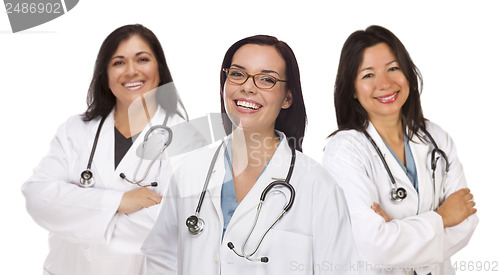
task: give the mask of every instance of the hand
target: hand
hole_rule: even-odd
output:
[[[464,188],[457,191],[450,195],[443,203],[436,212],[442,216],[444,227],[449,227],[457,225],[471,215],[477,212],[477,209],[474,208],[475,204],[473,200],[473,196],[468,188]]]
[[[161,195],[157,193],[152,191],[145,187],[141,187],[124,193],[117,212],[123,214],[131,213],[140,210],[140,209],[149,207],[160,203],[162,199]]]
[[[391,220],[391,219],[385,212],[378,203],[374,202],[370,209],[372,209],[383,218],[386,222],[390,222]]]

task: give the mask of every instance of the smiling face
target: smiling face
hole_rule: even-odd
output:
[[[286,82],[278,82],[271,89],[261,89],[256,86],[252,77],[242,84],[236,84],[226,79],[224,86],[224,102],[227,113],[238,118],[239,121],[237,126],[242,128],[246,131],[273,133],[276,119],[281,109],[288,109],[292,103],[292,97],[290,92],[286,88]],[[251,44],[246,44],[238,49],[233,56],[230,68],[232,72],[236,71],[237,74],[243,73],[248,75],[265,74],[254,77],[259,77],[261,81],[266,81],[265,75],[271,76],[277,79],[286,80],[285,70],[286,68],[285,61],[274,47],[270,46]]]
[[[107,70],[109,87],[116,98],[117,104],[117,108],[126,108],[136,99],[147,92],[157,88],[160,80],[158,68],[158,63],[153,52],[147,43],[139,35],[135,35],[121,42],[109,62]]]
[[[397,60],[392,51],[386,43],[380,43],[365,49],[355,82],[355,98],[357,98],[364,109],[366,110],[371,121],[376,120],[400,119],[401,109],[409,95],[409,84],[404,74],[400,68]]]

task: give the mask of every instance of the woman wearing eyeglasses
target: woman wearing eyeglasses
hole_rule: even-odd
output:
[[[352,222],[353,233],[362,262],[366,263],[362,270],[367,274],[455,274],[449,258],[467,244],[478,222],[474,201],[466,182],[462,166],[457,156],[457,151],[451,137],[437,125],[424,119],[420,103],[419,72],[400,40],[387,29],[377,26],[372,26],[364,30],[354,32],[345,42],[341,54],[334,93],[338,127],[325,149],[324,164],[345,191]]]
[[[149,274],[348,274],[350,265],[356,262],[348,216],[342,192],[323,168],[300,152],[306,123],[306,114],[302,95],[298,65],[293,53],[287,44],[270,36],[259,35],[242,39],[230,47],[223,60],[221,71],[221,112],[228,115],[225,125],[226,131],[230,134],[223,142],[208,149],[198,151],[188,156],[175,172],[175,184],[170,185],[157,222],[142,248],[147,258]]]

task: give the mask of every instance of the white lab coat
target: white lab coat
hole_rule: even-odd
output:
[[[444,161],[439,161],[436,171],[436,192],[432,182],[431,153],[434,148],[431,142],[422,143],[416,136],[410,144],[417,171],[419,193],[418,193],[371,123],[368,125],[367,131],[380,149],[399,187],[404,187],[408,192],[406,200],[398,204],[392,201],[389,194],[393,186],[380,158],[370,142],[363,133],[353,130],[339,132],[333,136],[326,147],[323,160],[324,165],[344,190],[351,215],[353,233],[361,261],[361,270],[368,274],[414,274],[410,267],[416,267],[417,274],[454,274],[449,258],[467,244],[478,222],[477,216],[473,215],[458,225],[444,229],[441,216],[432,210],[433,197],[436,206],[452,193],[467,186],[462,166],[457,156],[456,148],[450,136],[437,125],[427,121],[426,128],[441,150],[447,154],[450,164],[450,169],[443,187],[445,192],[438,192],[444,175]],[[393,221],[387,223],[369,207],[376,201]],[[441,193],[440,197],[432,195]]]
[[[291,158],[291,152],[283,134],[282,141],[270,162],[253,187],[240,203],[231,219],[223,238],[223,217],[221,209],[221,189],[225,173],[223,149],[219,154],[209,182],[208,189],[199,215],[205,222],[205,229],[197,236],[190,235],[185,224],[187,218],[194,214],[212,158],[217,148],[202,149],[185,158],[175,173],[177,184],[170,184],[156,224],[144,244],[142,249],[147,258],[149,275],[156,274],[211,274],[216,275],[273,274],[349,274],[349,265],[357,261],[345,199],[342,192],[327,172],[317,163],[301,153],[297,152],[295,167],[290,182],[294,187],[297,194],[291,210],[268,232],[254,258],[269,257],[269,263],[251,262],[239,257],[226,245],[232,241],[237,251],[241,253],[241,246],[254,221],[257,206],[263,189],[276,178],[286,179]],[[286,188],[281,188],[287,197],[277,191],[269,193],[265,200],[256,227],[247,244],[246,253],[252,252],[262,234],[280,213],[288,201],[289,193]]]
[[[117,210],[124,193],[138,187],[123,180],[118,175],[123,172],[131,179],[139,162],[136,151],[144,139],[145,130],[140,134],[115,171],[114,162],[114,117],[112,112],[106,119],[102,128],[91,168],[95,181],[95,188],[82,188],[78,185],[82,171],[86,169],[100,118],[85,123],[79,115],[71,117],[59,128],[55,137],[52,141],[49,154],[43,159],[30,178],[21,188],[26,199],[28,212],[38,224],[50,232],[49,241],[50,251],[44,265],[44,274],[68,275],[89,274],[145,274],[145,260],[140,250],[141,245],[156,220],[159,205],[145,208],[130,214],[118,214]],[[168,182],[170,159],[165,154],[153,164],[144,182],[148,184],[157,181],[159,186],[151,189],[162,195]],[[182,131],[174,132],[174,140],[182,140],[185,147],[199,147],[207,143],[195,130],[184,127]],[[152,126],[162,124],[166,112],[159,107],[151,122]],[[168,121],[169,126],[184,122],[178,115],[171,115]],[[144,160],[138,174],[138,179],[142,176],[150,160]]]

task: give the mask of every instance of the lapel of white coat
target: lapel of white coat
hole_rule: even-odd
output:
[[[150,122],[141,132],[137,138],[134,141],[132,145],[123,158],[120,162],[113,174],[113,178],[115,181],[118,177],[125,184],[129,186],[136,187],[136,186],[129,183],[119,177],[121,173],[125,174],[129,180],[137,181],[143,178],[151,161],[150,159],[143,159],[138,171],[135,180],[134,178],[134,174],[136,170],[139,165],[140,159],[140,154],[138,151],[138,146],[143,146],[146,133],[153,126],[158,125],[162,125],[166,113],[159,105],[157,110]],[[162,160],[162,155],[155,161],[158,162]],[[149,184],[152,182],[145,181],[140,184]],[[113,165],[114,163],[114,145],[113,147]],[[113,138],[114,141],[114,135]]]
[[[246,213],[250,211],[256,212],[257,205],[259,204],[262,191],[272,182],[278,179],[285,180],[289,169],[289,165],[291,158],[291,153],[285,134],[279,133],[282,140],[264,171],[260,176],[255,184],[240,203],[232,217],[229,226],[228,224],[228,229],[230,228],[232,223],[236,223],[240,219],[244,218]]]
[[[96,186],[108,187],[111,181],[114,169],[114,109],[106,118],[102,127],[97,144],[91,166],[91,170],[96,180]],[[96,133],[101,120],[95,120],[87,137],[89,152],[91,152],[94,142]]]
[[[418,177],[418,181],[420,201],[419,212],[431,210],[432,204],[433,195],[435,191],[432,183],[431,174],[428,172],[431,171],[430,163],[431,159],[430,154],[433,147],[427,143],[423,143],[418,137],[414,136],[414,142],[410,141],[410,145],[415,162]]]
[[[221,228],[223,228],[223,216],[221,206],[221,191],[224,178],[225,174],[224,155],[225,147],[227,144],[227,138],[225,138],[224,143],[221,148],[219,152],[213,169],[210,173],[211,173],[210,180],[207,189],[209,199],[211,203],[217,214]],[[203,170],[199,172],[204,175],[203,179],[205,180],[208,171]],[[211,161],[216,151],[215,147],[212,154],[210,159]],[[207,164],[207,170],[210,166],[210,164]],[[219,142],[217,146],[221,145]]]
[[[389,150],[385,144],[383,140],[371,122],[366,130],[375,142],[379,148],[395,180],[398,187],[402,187],[406,189],[408,193],[408,195],[417,196],[417,193],[413,185],[401,167],[398,162]],[[378,156],[375,150],[373,150],[374,156]],[[417,170],[418,172],[418,165]]]

